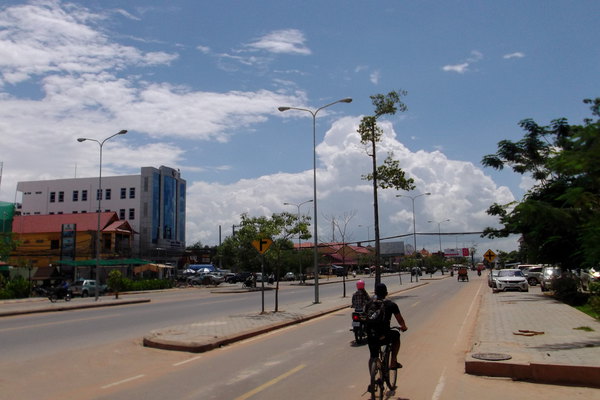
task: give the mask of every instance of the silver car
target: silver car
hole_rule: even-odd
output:
[[[517,269],[504,269],[499,271],[498,276],[495,280],[496,286],[494,290],[493,288],[494,293],[499,291],[516,290],[525,292],[529,292],[529,285],[526,278],[523,274],[521,270]]]

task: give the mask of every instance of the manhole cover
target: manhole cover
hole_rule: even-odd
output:
[[[497,361],[508,360],[512,358],[511,356],[507,354],[495,353],[474,353],[476,354],[472,354],[472,357],[477,359],[489,361]]]

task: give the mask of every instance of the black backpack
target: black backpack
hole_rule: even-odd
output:
[[[366,325],[368,333],[374,335],[380,335],[384,333],[387,325],[386,322],[386,318],[385,305],[384,300],[373,299],[368,302],[365,307],[366,321]]]

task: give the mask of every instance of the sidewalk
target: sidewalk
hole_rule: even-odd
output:
[[[469,374],[501,377],[545,383],[600,387],[600,322],[581,312],[542,293],[538,287],[531,287],[528,293],[511,292],[493,294],[491,290],[485,290],[482,296],[471,352],[466,355],[465,370]]]
[[[465,355],[465,372],[474,375],[504,377],[535,382],[600,387],[600,323],[589,316],[540,292],[539,287],[532,287],[528,293],[511,292],[494,294],[486,288],[482,291],[471,351]],[[142,340],[147,347],[200,353],[231,343],[340,310],[349,306],[350,297],[323,298],[319,304],[288,304],[281,306],[278,313],[273,312],[233,315],[194,324],[175,326],[150,332]],[[28,313],[60,311],[70,309],[111,306],[149,302],[150,298],[143,298],[138,295],[123,295],[117,300],[112,296],[103,296],[97,301],[93,298],[76,298],[69,302],[61,301],[52,304],[46,298],[0,301],[0,317]],[[432,278],[424,276],[417,282],[412,283],[405,280],[402,289],[390,295],[423,285],[432,280],[448,278],[437,274]],[[219,293],[240,291],[238,287],[212,289]]]

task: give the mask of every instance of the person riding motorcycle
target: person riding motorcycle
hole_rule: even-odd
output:
[[[379,354],[379,349],[382,344],[387,343],[392,343],[392,350],[390,364],[390,369],[395,369],[403,367],[397,362],[397,357],[400,347],[400,332],[390,327],[391,317],[394,316],[399,325],[401,331],[403,332],[408,329],[397,304],[391,300],[385,299],[388,293],[386,285],[382,283],[378,283],[375,287],[375,299],[383,301],[385,313],[385,326],[382,335],[369,335],[367,339],[370,353],[369,370],[371,366],[371,360],[376,359]]]
[[[352,299],[352,307],[357,311],[363,311],[366,304],[370,299],[369,295],[365,289],[365,282],[362,280],[358,280],[356,284],[357,291],[353,294]]]

